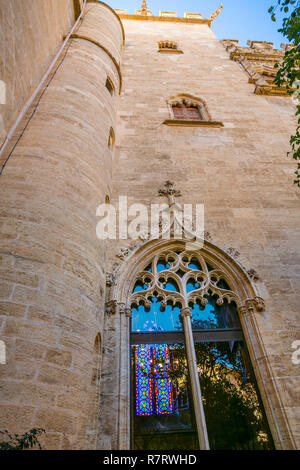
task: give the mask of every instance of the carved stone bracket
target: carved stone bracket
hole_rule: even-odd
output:
[[[247,299],[245,303],[245,304],[247,311],[252,312],[255,310],[256,310],[259,312],[263,312],[265,309],[265,304],[264,299],[261,299],[263,298],[256,296],[258,297],[256,297],[252,299]]]
[[[106,301],[105,308],[105,313],[108,317],[109,316],[115,315],[117,307],[117,301],[115,300],[111,300],[107,302]]]

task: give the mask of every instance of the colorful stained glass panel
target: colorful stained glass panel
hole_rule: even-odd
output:
[[[150,346],[146,345],[137,345],[135,351],[135,372],[136,400],[136,412],[137,416],[148,416],[153,413],[152,396],[152,380],[150,376],[149,377],[151,362],[151,350]]]

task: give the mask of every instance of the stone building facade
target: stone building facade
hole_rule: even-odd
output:
[[[137,239],[100,240],[97,236],[98,206],[111,201],[117,208],[120,196],[127,196],[127,205],[161,203],[163,194],[180,197],[180,204],[204,204],[205,228],[200,255],[223,275],[231,290],[221,294],[229,301],[234,299],[272,438],[277,449],[297,449],[300,445],[299,365],[293,358],[295,342],[300,339],[299,318],[300,257],[299,250],[299,193],[292,183],[294,166],[286,157],[290,136],[295,127],[295,108],[291,98],[272,84],[273,64],[284,54],[269,43],[250,42],[249,48],[242,48],[233,40],[218,41],[210,28],[220,9],[205,20],[200,14],[188,13],[182,18],[169,11],[154,17],[145,4],[132,16],[124,10],[113,10],[101,1],[47,0],[42,9],[38,0],[5,2],[1,0],[1,14],[7,26],[1,39],[6,45],[0,76],[5,85],[5,99],[1,101],[0,272],[0,339],[5,346],[5,364],[0,364],[0,427],[17,433],[39,426],[47,431],[41,441],[46,449],[127,449],[131,447],[130,358],[131,295],[140,272],[160,253],[170,249],[178,255],[186,240],[141,234]],[[195,403],[198,434],[203,424],[197,414],[204,410]],[[185,319],[185,340],[189,349],[189,318]],[[192,387],[194,402],[199,388],[196,378]],[[221,292],[210,279],[210,287],[219,297]],[[200,437],[200,447],[205,448],[205,439]]]

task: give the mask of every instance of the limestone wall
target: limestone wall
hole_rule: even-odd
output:
[[[120,194],[128,197],[128,203],[165,203],[157,194],[166,180],[175,181],[175,185],[182,193],[179,203],[203,203],[205,207],[205,230],[209,231],[215,243],[235,248],[259,274],[260,279],[257,284],[266,302],[266,310],[256,317],[267,354],[259,359],[261,363],[270,362],[290,429],[297,445],[300,446],[299,423],[299,369],[292,362],[292,342],[299,338],[299,292],[300,272],[299,235],[299,191],[293,184],[294,163],[286,155],[289,145],[289,136],[295,130],[294,107],[289,97],[263,97],[254,94],[254,85],[248,84],[248,76],[240,65],[230,60],[227,51],[206,25],[123,19],[126,37],[123,71],[124,86],[119,114],[114,184],[115,202]],[[163,121],[170,118],[167,99],[179,93],[187,93],[205,100],[212,119],[224,123],[224,128],[176,127],[164,125]],[[176,41],[183,54],[158,54],[158,42],[162,40]],[[116,256],[121,247],[128,247],[132,241],[116,243],[110,266],[121,260]],[[293,446],[292,441],[284,431],[276,446]]]
[[[0,79],[5,85],[5,99],[0,99],[0,146],[3,142],[8,132],[26,101],[34,90],[62,42],[64,36],[70,29],[74,22],[73,0],[32,0],[28,1],[18,0],[0,0],[0,21],[1,25],[0,34]]]
[[[83,23],[69,43],[61,58],[60,63],[24,133],[9,159],[1,177],[0,216],[1,237],[0,258],[0,337],[5,341],[7,352],[7,365],[1,365],[0,405],[1,427],[16,432],[26,431],[34,427],[44,428],[47,432],[43,442],[45,448],[80,448],[95,447],[98,404],[91,414],[90,405],[99,392],[99,374],[103,317],[107,244],[96,238],[96,209],[111,192],[111,171],[113,148],[107,147],[110,128],[115,128],[116,107],[120,85],[120,72],[117,67],[123,42],[123,32],[119,19],[109,7],[93,2],[87,4]],[[108,75],[115,86],[115,95],[111,95],[105,85]]]

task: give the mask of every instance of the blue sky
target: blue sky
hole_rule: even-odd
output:
[[[207,18],[222,2],[224,7],[219,17],[213,22],[212,29],[219,39],[238,39],[241,45],[246,45],[248,39],[252,40],[267,41],[273,42],[275,46],[279,48],[281,43],[288,41],[277,31],[282,24],[272,22],[267,10],[272,5],[277,3],[277,0],[187,0],[183,1],[175,0],[147,0],[148,9],[152,10],[154,15],[158,15],[160,11],[176,11],[178,16],[183,16],[184,12],[198,12]],[[127,13],[134,13],[136,9],[140,9],[142,0],[113,0],[105,2],[113,8],[127,9]]]

